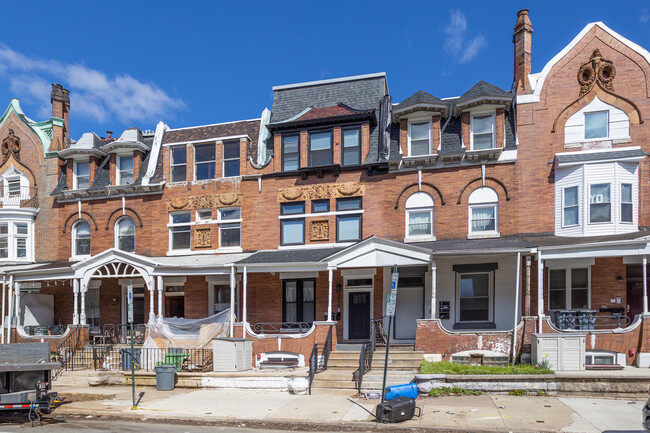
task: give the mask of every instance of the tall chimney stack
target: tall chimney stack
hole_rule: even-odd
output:
[[[531,72],[531,51],[533,27],[528,15],[529,11],[526,9],[522,9],[517,14],[517,19],[515,24],[513,37],[514,49],[514,80],[515,88],[517,93],[529,93],[531,89],[528,76]]]
[[[63,119],[63,126],[55,124],[53,126],[53,135],[50,147],[50,151],[64,149],[66,146],[66,138],[69,133],[69,114],[70,104],[69,91],[56,82],[52,86],[51,96],[52,112],[52,117]]]

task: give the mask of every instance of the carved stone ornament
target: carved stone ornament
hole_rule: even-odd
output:
[[[365,192],[365,187],[364,183],[358,182],[349,182],[345,183],[335,183],[304,186],[299,186],[288,188],[278,189],[278,203],[309,199],[313,200],[344,197],[363,196]]]
[[[211,228],[201,228],[195,230],[195,246],[200,248],[201,247],[212,247],[212,242],[211,238],[212,230]]]
[[[183,210],[188,209],[201,209],[216,208],[228,206],[240,206],[242,201],[242,195],[239,193],[225,193],[221,194],[217,194],[183,197],[179,197],[167,200],[167,207],[169,211]]]
[[[315,221],[311,221],[311,226],[310,231],[311,235],[310,238],[312,241],[325,241],[329,240],[329,220],[317,220]]]
[[[593,52],[588,62],[584,63],[580,68],[577,75],[578,81],[581,86],[580,93],[580,98],[586,94],[598,83],[604,89],[613,92],[614,90],[612,82],[616,74],[616,70],[612,61],[604,59],[603,58],[598,49],[593,51]]]
[[[8,135],[2,142],[1,150],[3,157],[3,165],[12,155],[18,161],[20,161],[20,152],[21,146],[20,139],[15,134],[13,129],[9,129]]]

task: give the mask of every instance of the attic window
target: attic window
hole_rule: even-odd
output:
[[[89,161],[74,161],[73,171],[74,173],[74,182],[73,189],[87,189],[89,185]]]
[[[117,170],[116,183],[118,185],[129,185],[133,183],[133,155],[118,155],[116,161]]]
[[[427,155],[431,153],[431,124],[428,120],[423,122],[409,122],[409,143],[408,156],[414,156]]]
[[[600,111],[598,112],[585,113],[585,139],[608,138],[608,111]]]
[[[481,150],[495,148],[495,118],[494,114],[488,114],[486,115],[473,115],[471,118],[471,140],[472,150]]]

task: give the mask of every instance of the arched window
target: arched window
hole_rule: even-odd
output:
[[[91,232],[89,223],[84,220],[79,220],[74,224],[72,232],[73,240],[73,247],[72,256],[76,256],[91,255],[91,240],[90,236]]]
[[[432,240],[433,236],[433,209],[434,203],[432,197],[428,194],[424,192],[418,192],[413,194],[407,199],[405,207],[406,209],[405,214],[406,226],[405,230],[406,234],[406,240]]]
[[[115,232],[116,234],[115,245],[117,249],[128,252],[135,252],[135,225],[133,219],[127,216],[123,216],[116,223],[116,228]]]
[[[486,235],[498,235],[498,195],[492,188],[486,187],[481,187],[472,192],[469,197],[469,231],[470,235],[477,234],[481,236]]]

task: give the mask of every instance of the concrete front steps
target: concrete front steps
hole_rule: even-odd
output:
[[[353,395],[357,393],[356,373],[359,365],[359,352],[353,351],[332,351],[330,355],[327,370],[315,376],[312,383],[312,394],[324,394]],[[423,352],[409,351],[391,351],[389,357],[386,386],[408,383],[413,380],[423,359]],[[372,364],[372,369],[364,374],[361,392],[376,391],[381,392],[382,385],[385,353],[382,347],[379,352],[375,351]]]

